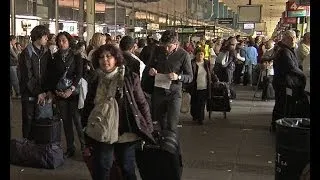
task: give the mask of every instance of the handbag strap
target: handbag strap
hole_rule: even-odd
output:
[[[66,69],[62,77],[63,78],[65,78],[70,68],[72,63],[73,63],[74,59],[73,55],[71,58],[71,59],[66,67],[65,66]],[[69,54],[66,55],[66,56],[67,57]]]

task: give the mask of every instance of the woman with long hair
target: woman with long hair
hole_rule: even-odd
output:
[[[74,155],[76,147],[75,148],[74,139],[73,124],[75,125],[76,129],[81,145],[81,149],[85,148],[84,147],[84,135],[82,130],[81,119],[78,107],[79,96],[76,90],[79,82],[82,77],[83,69],[83,62],[81,59],[81,55],[74,52],[74,44],[73,37],[67,32],[60,32],[56,38],[56,43],[58,47],[58,51],[53,55],[53,59],[52,63],[49,67],[48,73],[50,78],[51,87],[55,93],[57,105],[60,117],[63,121],[63,125],[67,143],[67,152],[65,153],[65,157],[70,157]],[[72,80],[72,85],[65,89],[59,89],[57,85],[64,75],[66,73],[65,77]]]

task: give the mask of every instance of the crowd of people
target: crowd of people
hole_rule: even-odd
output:
[[[168,30],[161,35],[157,33],[151,35],[146,39],[135,39],[130,36],[118,36],[113,40],[109,34],[95,33],[89,43],[76,39],[66,32],[51,34],[45,26],[38,25],[31,32],[31,42],[23,49],[16,41],[16,36],[10,35],[10,78],[13,89],[10,95],[21,98],[22,108],[22,130],[24,138],[29,138],[31,125],[37,105],[53,102],[57,105],[59,115],[62,119],[67,145],[66,158],[74,156],[75,152],[73,124],[76,128],[82,151],[87,145],[86,139],[88,135],[93,142],[94,151],[93,180],[108,178],[112,164],[113,154],[120,162],[120,166],[126,179],[136,179],[135,171],[134,152],[135,143],[141,139],[151,142],[155,142],[153,122],[159,122],[161,129],[177,133],[177,127],[179,120],[182,92],[184,88],[191,96],[191,113],[193,120],[202,125],[204,120],[205,103],[214,83],[218,81],[226,82],[230,86],[231,94],[235,94],[234,85],[241,84],[250,86],[257,85],[267,77],[271,79],[275,95],[275,105],[272,126],[283,110],[284,95],[286,87],[290,87],[299,94],[305,90],[310,69],[310,33],[305,34],[301,42],[297,41],[296,32],[289,30],[284,32],[282,40],[276,43],[271,39],[258,37],[254,39],[237,36],[224,39],[220,37],[210,40],[203,39],[198,42],[188,41],[183,44],[179,42],[177,32]],[[105,118],[113,122],[108,124],[100,124],[92,117],[94,113],[100,113]],[[106,101],[117,110],[112,116],[111,120],[103,105]],[[72,84],[66,89],[59,88],[58,84],[63,77],[71,80]],[[85,88],[85,97],[79,92],[79,88]],[[112,134],[104,136],[107,132]]]

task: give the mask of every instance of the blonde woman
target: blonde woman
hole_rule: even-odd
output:
[[[106,36],[104,34],[100,33],[95,33],[92,38],[91,40],[91,44],[93,47],[93,48],[88,54],[88,60],[90,61],[92,60],[92,56],[95,51],[101,46],[105,44],[106,44]]]

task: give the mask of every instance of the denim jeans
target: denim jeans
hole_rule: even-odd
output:
[[[20,95],[19,81],[17,71],[17,66],[10,66],[10,84],[12,88],[13,86],[14,92],[15,90],[16,95]]]
[[[93,180],[110,180],[110,173],[114,158],[114,155],[121,169],[123,178],[126,180],[137,180],[135,172],[135,152],[136,144],[135,142],[121,143],[109,144],[96,141],[93,145],[93,149],[92,153],[93,159],[93,165],[92,170],[93,176]]]
[[[159,122],[162,130],[169,130],[175,132],[177,132],[177,127],[179,120],[182,97],[182,93],[180,89],[180,91],[165,90],[165,89],[155,87],[154,91],[152,95],[152,107],[153,113],[152,113],[154,121],[155,121]]]
[[[248,84],[251,85],[252,85],[253,81],[253,79],[256,77],[253,77],[253,73],[254,75],[253,71],[256,70],[256,66],[258,65],[251,64],[250,65],[246,65],[247,67],[248,73],[247,71],[248,75]]]

